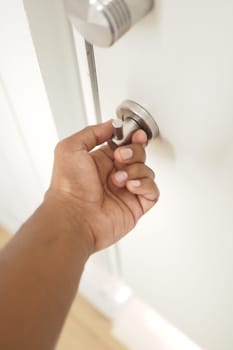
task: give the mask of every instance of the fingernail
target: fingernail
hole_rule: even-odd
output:
[[[121,158],[124,160],[127,160],[132,158],[133,156],[133,152],[131,148],[123,148],[119,150]]]
[[[115,178],[117,181],[117,182],[121,183],[127,180],[128,179],[128,175],[127,172],[123,171],[120,171],[115,174]]]
[[[141,181],[139,180],[132,180],[134,181],[130,181],[130,182],[133,187],[137,187],[136,188],[141,186]]]

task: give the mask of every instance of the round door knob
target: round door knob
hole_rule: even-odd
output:
[[[108,142],[109,146],[114,149],[120,146],[126,145],[131,143],[132,136],[134,132],[140,129],[144,130],[147,134],[148,140],[154,139],[159,136],[159,130],[158,126],[153,117],[146,109],[137,103],[130,100],[125,100],[117,109],[117,115],[118,119],[113,119],[113,129],[114,131],[113,136]]]
[[[72,22],[85,39],[85,40],[94,45],[102,47],[108,47],[112,45],[134,25],[138,21],[146,15],[153,8],[154,0],[65,0],[65,1],[69,16]]]

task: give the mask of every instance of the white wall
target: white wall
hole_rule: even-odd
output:
[[[218,349],[231,350],[233,346],[232,322],[233,312],[232,296],[233,292],[233,184],[232,180],[233,172],[233,43],[232,39],[233,25],[232,19],[233,3],[229,0],[220,1],[207,0],[187,1],[158,0],[154,12],[140,23],[115,46],[109,49],[96,49],[97,65],[103,113],[107,118],[114,114],[114,109],[123,99],[130,98],[144,105],[155,117],[161,129],[161,138],[148,148],[148,162],[156,172],[161,192],[160,202],[139,224],[132,234],[121,242],[121,248],[124,273],[127,283],[132,286],[138,295],[155,307],[156,310],[206,349]]]
[[[0,185],[0,222],[6,225],[10,230],[15,231],[18,227],[32,212],[40,203],[49,184],[53,159],[53,149],[58,139],[52,117],[31,37],[27,20],[24,10],[22,1],[12,0],[8,1],[0,0],[0,7],[0,83],[0,162],[1,166]]]

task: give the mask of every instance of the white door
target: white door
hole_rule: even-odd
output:
[[[194,1],[178,0],[157,0],[155,10],[111,48],[106,49],[96,48],[97,70],[103,115],[107,118],[113,115],[116,106],[125,99],[132,99],[146,107],[155,117],[161,131],[161,138],[148,147],[148,162],[155,171],[161,192],[160,202],[139,224],[132,234],[122,241],[120,245],[123,273],[126,280],[142,298],[151,304],[161,314],[206,349],[217,349],[231,350],[233,346],[232,322],[233,318],[233,122],[233,1],[199,0]]]

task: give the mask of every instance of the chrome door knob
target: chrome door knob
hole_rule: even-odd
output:
[[[69,16],[72,22],[85,39],[85,40],[94,45],[102,47],[108,47],[112,45],[134,25],[138,21],[153,9],[154,0],[65,0],[65,1]]]
[[[117,119],[113,119],[113,136],[108,142],[109,146],[114,149],[120,146],[126,145],[131,143],[132,136],[137,130],[141,129],[145,131],[147,135],[149,141],[159,136],[159,129],[157,124],[151,114],[147,110],[137,103],[130,100],[125,100],[117,109]]]

